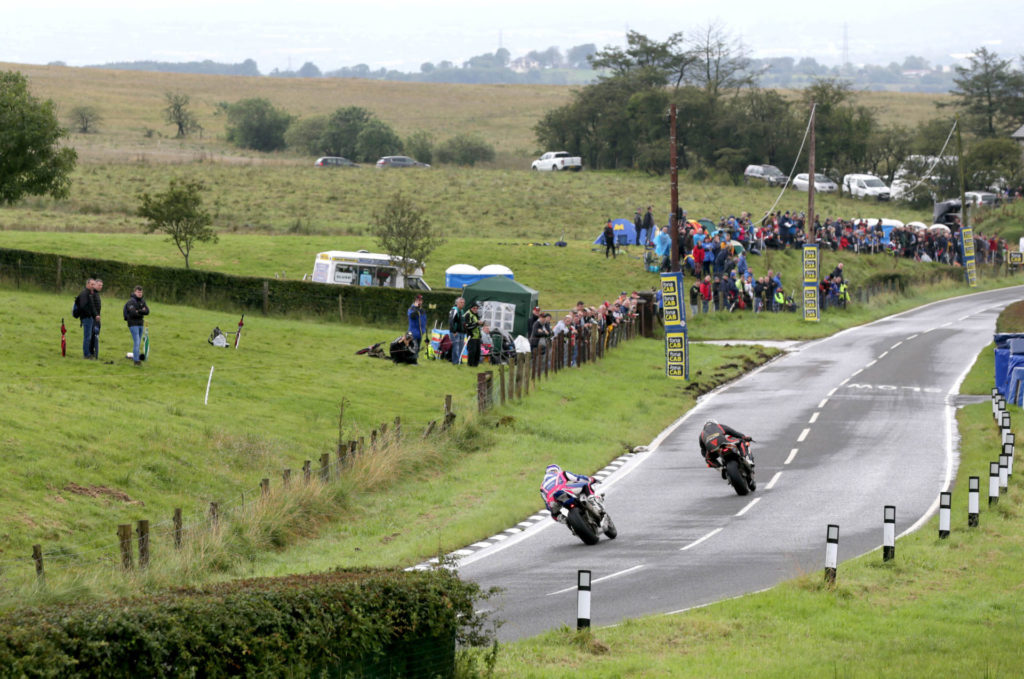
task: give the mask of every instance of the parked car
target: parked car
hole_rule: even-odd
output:
[[[578,171],[582,170],[582,157],[572,156],[567,152],[563,151],[558,152],[546,152],[538,159],[532,162],[531,169],[534,171],[563,171],[567,170]]]
[[[744,177],[746,181],[755,180],[763,181],[772,186],[785,186],[788,182],[788,177],[779,170],[776,166],[764,164],[759,165],[749,165],[744,172]]]
[[[821,174],[815,173],[815,192],[822,193],[833,193],[838,191],[838,185],[828,177]],[[809,173],[800,173],[794,177],[792,185],[794,189],[801,191],[809,191]]]
[[[885,200],[889,200],[891,193],[889,187],[876,176],[868,174],[848,174],[843,177],[842,190],[852,197],[862,198],[867,197],[871,197],[880,201]]]
[[[359,167],[358,164],[344,157],[321,157],[315,161],[314,165],[318,167]]]
[[[969,204],[974,206],[993,207],[999,203],[999,198],[997,194],[984,191],[966,191],[965,197]]]
[[[407,168],[411,167],[426,168],[430,168],[429,164],[423,163],[407,156],[384,156],[376,162],[377,169],[386,168]]]

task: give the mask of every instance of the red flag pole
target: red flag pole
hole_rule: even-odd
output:
[[[66,329],[64,320],[62,317],[61,324],[61,356],[64,357],[66,356]]]
[[[234,348],[237,350],[239,343],[243,325],[244,325],[244,313],[240,319],[239,324],[238,322],[238,327],[234,344]]]

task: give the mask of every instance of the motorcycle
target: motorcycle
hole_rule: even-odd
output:
[[[562,501],[562,505],[559,511],[564,523],[569,527],[570,531],[588,545],[597,544],[602,533],[609,539],[615,539],[617,535],[617,529],[604,507],[604,494],[598,492],[595,488],[595,483],[591,482],[574,493],[568,498]]]
[[[719,460],[723,477],[734,489],[738,495],[743,496],[756,489],[756,482],[754,478],[754,459],[748,445],[754,440],[742,440],[728,435],[725,442],[719,450]]]

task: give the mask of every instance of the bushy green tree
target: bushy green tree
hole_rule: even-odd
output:
[[[494,148],[479,136],[470,134],[459,134],[441,143],[436,150],[436,155],[439,162],[467,166],[472,166],[479,162],[489,162],[494,160],[495,154]]]
[[[49,194],[55,198],[67,198],[71,182],[70,175],[78,158],[74,149],[61,147],[61,140],[67,137],[67,130],[59,125],[52,100],[41,101],[29,93],[27,78],[19,72],[3,71],[0,75],[0,204],[12,204],[24,196]]]
[[[1024,117],[1024,73],[1013,68],[1011,59],[1001,59],[996,53],[982,47],[975,50],[969,58],[969,66],[956,66],[955,88],[950,92],[956,101],[951,105],[964,114],[965,130],[984,137],[990,137],[1011,132],[1019,125]]]
[[[984,139],[973,142],[965,153],[965,176],[969,185],[967,189],[985,190],[992,186],[1004,184],[1015,186],[1024,178],[1020,147],[1016,141],[1009,138],[1003,139]]]
[[[289,148],[315,156],[325,155],[327,151],[323,140],[328,121],[327,116],[314,116],[309,118],[303,118],[295,121],[290,124],[284,135],[285,142]]]
[[[228,141],[240,147],[261,151],[274,151],[285,147],[285,134],[293,118],[286,111],[277,108],[266,98],[249,98],[230,104],[227,109],[228,120],[226,134]]]
[[[202,129],[190,107],[190,97],[184,93],[165,92],[166,107],[164,109],[164,117],[167,122],[176,126],[177,130],[176,137],[183,138]]]
[[[382,156],[398,154],[403,150],[402,140],[388,124],[376,119],[371,119],[362,128],[357,136],[355,150],[355,159],[371,162]]]
[[[202,191],[206,188],[201,181],[185,181],[171,180],[168,191],[151,196],[148,192],[140,196],[141,205],[138,210],[138,215],[148,220],[143,228],[148,233],[160,231],[168,235],[168,242],[173,242],[184,257],[186,269],[189,269],[189,255],[197,242],[217,242],[218,238],[212,227],[212,215],[202,207]]]
[[[338,109],[328,116],[323,136],[321,140],[323,151],[326,155],[343,156],[353,160],[357,160],[356,146],[359,134],[367,123],[374,117],[372,113],[364,108],[352,106]]]
[[[433,161],[434,142],[434,138],[432,134],[423,130],[419,130],[407,137],[404,143],[404,152],[408,155],[420,161],[428,164]]]
[[[400,261],[406,275],[410,274],[415,266],[414,261],[423,263],[433,250],[443,244],[444,240],[435,233],[429,220],[415,204],[400,191],[391,196],[387,204],[381,212],[374,214],[370,225],[377,238],[377,242],[382,252],[405,259]]]

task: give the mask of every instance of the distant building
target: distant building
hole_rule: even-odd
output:
[[[1023,125],[1015,131],[1011,136],[1011,138],[1018,142],[1021,149],[1022,159],[1024,161],[1024,125]]]

